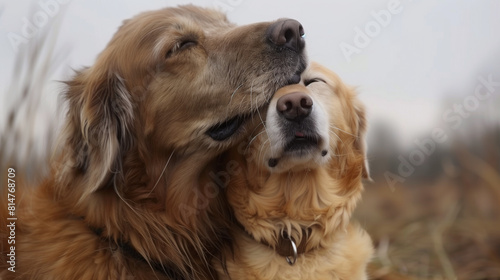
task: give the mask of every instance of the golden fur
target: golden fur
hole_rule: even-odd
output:
[[[9,246],[4,243],[1,256],[0,279],[212,279],[216,277],[209,263],[221,261],[219,251],[228,239],[228,212],[225,200],[211,184],[199,184],[200,174],[209,170],[217,155],[241,141],[249,125],[277,89],[289,83],[291,77],[304,70],[306,64],[303,52],[278,50],[268,42],[267,31],[272,22],[235,26],[217,11],[191,6],[183,6],[144,13],[124,22],[92,67],[81,70],[69,83],[65,95],[67,102],[67,117],[51,165],[50,175],[36,189],[18,184],[17,189],[25,194],[17,199],[16,256],[15,274],[7,271],[5,257]],[[245,119],[234,134],[218,141],[208,135],[208,131],[237,116]],[[6,209],[6,199],[2,198],[1,211]],[[2,211],[2,223],[7,214]],[[2,226],[2,236],[8,235]]]
[[[226,189],[227,198],[241,227],[234,227],[234,251],[226,250],[228,277],[219,266],[220,279],[271,279],[275,280],[306,279],[335,279],[354,280],[367,278],[365,270],[373,251],[370,237],[357,225],[349,220],[363,189],[362,179],[368,177],[364,146],[365,120],[364,110],[353,91],[349,88],[332,72],[317,64],[312,64],[302,75],[302,83],[281,88],[271,100],[266,122],[256,130],[250,140],[231,150],[226,157],[227,163],[240,168],[234,168]],[[316,147],[289,154],[276,144],[275,140],[285,138],[283,124],[294,126],[289,122],[274,122],[284,117],[272,112],[277,110],[277,99],[294,92],[301,92],[311,97],[314,102],[310,118],[315,118],[314,125],[323,135]],[[275,251],[279,238],[286,231],[299,245],[303,237],[307,239],[306,252],[298,256],[297,262],[292,266]],[[321,124],[320,118],[325,118],[326,125]],[[271,167],[270,158],[277,159]]]

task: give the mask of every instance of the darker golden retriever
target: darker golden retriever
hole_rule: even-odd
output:
[[[233,146],[244,138],[252,121],[267,104],[276,90],[284,85],[298,83],[306,64],[302,26],[297,21],[288,19],[240,26],[233,25],[220,12],[191,5],[143,13],[124,22],[92,67],[80,70],[70,82],[64,95],[68,105],[67,118],[51,164],[51,172],[41,185],[33,189],[17,185],[25,193],[18,201],[15,251],[16,255],[15,272],[9,272],[5,258],[10,246],[4,242],[0,276],[5,279],[214,279],[217,273],[210,267],[212,262],[222,261],[220,250],[229,238],[228,212],[225,199],[212,184],[200,184],[200,173],[209,171],[216,156]],[[2,197],[2,211],[7,208]]]
[[[264,122],[256,129],[249,141],[231,150],[225,158],[232,171],[227,183],[226,196],[241,227],[234,227],[234,248],[226,252],[228,258],[226,270],[219,268],[221,279],[257,280],[324,279],[360,280],[367,279],[366,266],[373,252],[370,236],[357,225],[349,220],[363,189],[362,179],[368,177],[364,146],[365,118],[364,108],[350,88],[343,84],[336,74],[317,64],[313,64],[302,74],[302,83],[281,88],[272,99]]]

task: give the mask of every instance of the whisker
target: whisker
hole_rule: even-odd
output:
[[[335,135],[333,136],[336,136],[342,143],[342,144],[346,145],[345,144],[343,141],[334,131],[330,130],[331,133]]]
[[[250,135],[251,135],[258,129],[265,124],[261,122],[261,123],[254,128],[251,132]]]
[[[253,79],[251,84],[250,91],[250,110],[253,118],[253,85],[254,81]],[[256,110],[257,108],[257,102],[256,104]]]
[[[226,112],[226,117],[224,118],[227,118],[229,114],[230,108],[230,106],[232,102],[233,98],[238,90],[243,86],[243,83],[241,84],[235,89],[231,95]]]
[[[356,135],[354,135],[339,128],[333,125],[330,125],[330,128],[336,129],[343,132],[347,134],[355,137],[358,138],[358,136]]]
[[[267,127],[261,115],[260,111],[256,111],[258,112],[258,115],[262,124],[264,128],[265,133],[266,132],[268,140],[270,139],[268,132]]]
[[[252,138],[249,142],[246,149],[248,149],[251,144],[257,137],[263,133],[265,133],[265,130],[260,132]]]
[[[238,90],[239,89],[243,86],[243,83],[239,85],[233,92],[231,96],[230,102],[231,104],[232,99]]]
[[[270,143],[270,139],[269,139],[265,141],[264,141],[260,147],[259,148],[259,152],[257,158],[258,163],[260,161],[262,160],[260,159],[264,159],[263,152],[264,152],[264,148],[268,142],[269,143]]]
[[[155,184],[151,190],[148,194],[148,196],[153,192],[158,184],[164,173],[173,155],[175,151],[175,149],[174,149],[168,159],[158,179]]]
[[[244,106],[245,98],[242,98],[239,105],[238,112],[242,112],[243,111],[242,108]]]
[[[116,181],[113,182],[113,187],[115,191],[115,192],[120,199],[121,200],[138,216],[136,217],[141,217],[141,215],[130,205],[120,193],[116,184]]]

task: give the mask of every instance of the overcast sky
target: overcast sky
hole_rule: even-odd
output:
[[[70,53],[62,72],[53,78],[58,80],[70,77],[70,70],[93,64],[96,56],[105,46],[122,21],[142,11],[189,3],[210,7],[218,6],[226,9],[229,19],[238,24],[272,20],[284,17],[294,18],[300,21],[305,29],[309,57],[326,65],[335,71],[348,83],[357,87],[362,100],[367,104],[371,120],[388,120],[404,135],[411,137],[430,128],[442,112],[442,100],[445,95],[464,95],[465,88],[473,90],[480,72],[492,67],[493,59],[500,58],[500,0],[454,0],[432,1],[415,0],[317,1],[222,0],[208,1],[148,1],[114,0],[108,1],[86,0],[58,0],[65,3],[57,4],[59,11],[54,12],[54,17],[63,15],[60,33],[56,48],[70,48]],[[4,1],[0,5],[3,9],[0,18],[0,84],[2,109],[13,98],[5,91],[11,77],[15,53],[11,37],[15,34],[21,35],[27,20],[34,21],[37,13],[44,12],[43,4],[56,0],[26,1]],[[49,98],[44,102],[55,103],[54,99]],[[52,91],[49,96],[57,96]],[[0,121],[4,117],[0,111]]]

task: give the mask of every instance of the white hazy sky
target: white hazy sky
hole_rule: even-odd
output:
[[[302,23],[306,31],[307,47],[310,59],[323,63],[338,73],[347,83],[357,86],[362,100],[367,104],[371,121],[384,120],[392,122],[401,134],[410,137],[429,129],[442,112],[442,99],[445,94],[467,94],[464,89],[473,89],[479,72],[491,65],[491,59],[500,57],[500,0],[443,0],[439,1],[409,0],[373,0],[367,1],[313,0],[309,1],[229,0],[168,1],[154,0],[147,1],[115,0],[106,1],[88,0],[67,0],[67,4],[58,5],[65,12],[58,12],[57,16],[63,15],[60,33],[56,48],[70,47],[70,53],[61,72],[52,78],[58,80],[70,77],[70,69],[75,69],[92,64],[96,56],[105,46],[122,21],[142,11],[189,3],[210,7],[223,5],[231,8],[228,14],[229,19],[238,24],[272,20],[284,17],[295,18]],[[23,17],[32,21],[37,12],[43,11],[41,4],[56,0],[22,1],[2,1],[0,5],[0,91],[0,122],[4,117],[4,109],[13,98],[6,90],[12,72],[15,52],[8,38],[9,33],[21,34],[23,26]],[[354,54],[348,62],[340,47],[341,43],[355,46],[356,27],[363,30],[368,26],[374,27],[374,14],[386,9],[395,4],[399,12],[391,15],[390,21],[378,30],[372,29],[375,33],[368,44],[359,48],[359,54]],[[49,92],[46,100],[50,109],[55,103],[57,92]]]

